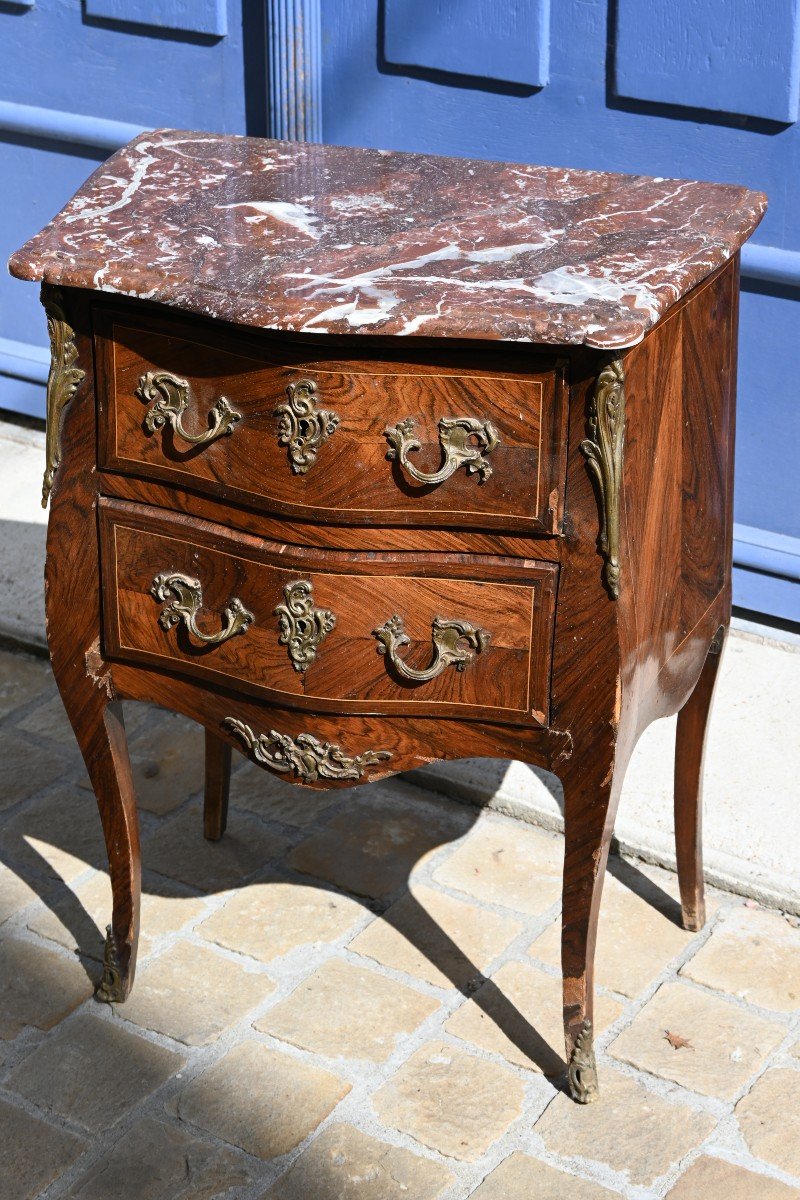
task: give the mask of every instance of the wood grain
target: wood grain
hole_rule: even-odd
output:
[[[557,531],[561,518],[564,466],[562,428],[565,415],[565,364],[551,357],[517,356],[516,371],[498,355],[399,355],[392,361],[314,354],[300,345],[291,350],[265,333],[258,338],[207,330],[190,320],[128,323],[99,309],[95,314],[96,340],[103,364],[100,387],[101,466],[122,471],[135,470],[153,478],[287,514],[354,523],[434,524]],[[389,448],[383,429],[410,416],[422,448],[412,456],[420,471],[432,472],[440,467],[439,417],[472,417],[493,422],[501,440],[489,457],[493,473],[483,481],[463,468],[436,486],[417,483],[386,457]],[[166,371],[190,382],[192,401],[185,423],[197,434],[207,428],[207,413],[221,395],[243,416],[231,434],[201,448],[180,442],[168,427],[151,434],[142,427],[147,407],[135,393],[140,379],[147,371]],[[295,474],[279,438],[277,409],[287,401],[287,387],[309,379],[316,385],[315,404],[338,414],[339,424],[306,474]]]
[[[686,297],[637,345],[623,354],[628,421],[621,491],[621,591],[615,603],[603,587],[598,500],[581,448],[602,355],[585,349],[565,351],[566,368],[551,349],[417,346],[370,338],[371,358],[345,338],[294,339],[244,333],[121,299],[95,302],[95,361],[91,360],[89,299],[71,293],[85,382],[65,411],[62,465],[56,476],[48,544],[48,618],[54,670],[95,786],[108,847],[114,890],[113,929],[126,994],[135,962],[139,863],[135,805],[117,699],[122,697],[155,702],[198,721],[207,729],[205,834],[216,839],[224,830],[231,748],[244,746],[226,722],[232,717],[260,734],[311,735],[354,756],[386,751],[363,775],[372,781],[434,760],[486,756],[518,759],[556,771],[564,783],[565,825],[562,950],[564,1027],[568,1055],[593,1019],[593,963],[603,878],[624,773],[637,739],[650,720],[680,710],[675,770],[677,852],[684,916],[690,927],[702,921],[701,780],[703,742],[718,659],[707,652],[715,631],[729,623],[738,263],[732,260]],[[407,412],[432,426],[443,404],[479,398],[502,428],[507,455],[496,494],[461,472],[448,481],[456,507],[434,488],[421,496],[392,477],[381,442],[382,426]],[[200,402],[210,404],[223,385],[247,412],[242,431],[186,458],[141,430],[142,404],[131,400],[138,372],[153,366],[187,375]],[[317,372],[349,432],[310,491],[296,491],[277,447],[271,407],[291,373]],[[492,633],[489,645],[459,672],[450,667],[425,684],[403,682],[378,654],[373,630],[397,611],[413,640],[403,652],[417,669],[429,665],[433,617],[469,620]],[[237,596],[256,618],[246,633],[214,647],[194,645],[182,629],[162,629],[150,586],[162,571],[178,571],[202,580],[201,629],[216,630],[225,607]],[[279,639],[275,609],[295,578],[312,583],[315,604],[336,613],[336,623],[305,672],[297,672]],[[545,504],[531,507],[538,473],[552,485]],[[97,469],[93,364],[97,373],[101,471]],[[430,435],[419,460],[438,466]],[[351,787],[320,777],[313,787]],[[372,509],[355,511],[368,493]]]
[[[489,715],[545,723],[547,718],[556,567],[552,565],[496,560],[482,564],[466,556],[429,555],[413,564],[389,555],[367,557],[289,549],[156,511],[103,500],[99,513],[104,570],[104,644],[110,656],[179,668],[202,679],[268,692],[301,706],[331,704],[351,712],[414,711]],[[424,670],[432,659],[431,623],[438,616],[470,622],[491,634],[487,648],[474,654],[462,671],[449,666],[431,682],[411,683],[392,671],[372,632],[395,614],[401,617],[413,644],[401,652],[408,665]],[[216,646],[198,645],[182,627],[165,630],[157,621],[164,604],[154,599],[150,591],[156,574],[178,572],[200,580],[204,605],[200,628],[209,633],[220,628],[220,614],[237,597],[256,618],[246,632]],[[297,672],[280,638],[276,607],[285,601],[284,587],[299,579],[312,583],[314,604],[333,613],[337,622],[304,672]]]

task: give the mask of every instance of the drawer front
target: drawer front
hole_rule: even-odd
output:
[[[103,574],[104,649],[108,656],[164,666],[225,686],[266,694],[303,706],[357,713],[406,712],[459,716],[494,715],[514,721],[546,723],[548,700],[556,565],[505,560],[465,561],[456,555],[430,555],[412,571],[394,555],[365,556],[282,548],[278,545],[124,502],[102,501],[100,515]]]
[[[564,426],[566,411],[565,364],[520,355],[417,356],[374,361],[330,357],[331,351],[233,335],[214,329],[201,342],[197,324],[159,320],[151,325],[98,310],[95,314],[102,467],[168,482],[263,509],[322,521],[355,524],[408,524],[522,530],[552,534],[560,531],[565,467]],[[510,361],[529,369],[508,371]]]

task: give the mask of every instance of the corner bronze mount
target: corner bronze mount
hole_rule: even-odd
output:
[[[372,631],[378,641],[377,652],[386,656],[387,660],[402,677],[412,682],[426,682],[435,678],[445,670],[448,665],[452,665],[459,671],[463,671],[475,654],[484,651],[490,640],[492,634],[466,621],[445,619],[437,616],[432,623],[433,661],[427,669],[419,670],[408,666],[398,653],[399,648],[410,644],[410,638],[405,632],[403,620],[396,613],[382,626]]]
[[[140,377],[135,394],[146,404],[150,405],[144,421],[146,429],[152,434],[169,423],[175,435],[191,445],[204,446],[232,433],[236,424],[242,419],[242,414],[233,409],[225,397],[219,397],[214,403],[210,411],[211,423],[208,429],[199,434],[191,434],[183,425],[183,415],[188,407],[190,399],[190,386],[187,380],[163,371],[159,372],[148,372]]]
[[[619,357],[606,362],[599,371],[590,402],[587,423],[589,436],[581,443],[581,450],[586,457],[590,471],[597,485],[599,495],[601,518],[599,545],[605,558],[604,579],[611,597],[617,600],[620,590],[620,513],[625,425],[625,402],[623,361]]]
[[[300,580],[285,585],[284,590],[285,603],[278,605],[273,611],[279,618],[279,643],[287,647],[289,656],[296,671],[304,672],[315,659],[318,648],[336,623],[336,617],[330,610],[314,607],[313,588],[312,582]]]
[[[463,466],[470,473],[477,473],[481,483],[492,475],[492,467],[486,457],[501,442],[497,430],[491,422],[472,418],[439,418],[438,433],[443,462],[439,470],[429,473],[421,471],[408,459],[408,454],[420,449],[422,444],[414,435],[415,421],[410,416],[387,428],[383,432],[390,446],[386,459],[395,460],[413,479],[422,484],[436,485],[445,481]]]
[[[287,447],[290,464],[294,474],[305,474],[314,466],[320,448],[335,432],[340,420],[339,415],[333,411],[316,407],[316,384],[310,380],[303,380],[296,383],[290,383],[286,389],[288,401],[276,409],[274,415],[278,417],[278,440],[280,445]]]
[[[388,750],[369,750],[357,756],[347,756],[338,744],[320,741],[310,733],[301,733],[295,738],[271,729],[268,734],[256,734],[251,727],[236,718],[228,717],[221,723],[242,739],[254,761],[260,765],[284,774],[292,772],[301,783],[311,783],[323,778],[336,781],[360,779],[368,768],[393,757]]]
[[[46,462],[42,492],[42,507],[46,508],[56,472],[61,459],[60,431],[62,412],[85,377],[85,372],[75,365],[79,354],[74,340],[74,331],[67,321],[63,305],[63,296],[59,289],[43,284],[40,291],[41,302],[45,310],[51,353],[51,361],[48,376],[46,394]]]
[[[582,1104],[594,1103],[599,1097],[599,1091],[595,1056],[593,1046],[593,1029],[591,1021],[585,1020],[580,1028],[568,1066],[568,1080],[570,1093],[573,1099]]]
[[[106,1003],[122,1003],[125,998],[121,981],[121,965],[118,951],[111,924],[107,925],[103,965],[103,975],[95,990],[95,997],[98,1001]]]

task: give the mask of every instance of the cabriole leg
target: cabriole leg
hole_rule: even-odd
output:
[[[600,753],[595,750],[584,754],[577,753],[561,777],[565,796],[565,847],[562,923],[563,1012],[570,1095],[579,1103],[590,1103],[598,1099],[599,1091],[593,1044],[594,963],[598,917],[609,847],[624,768],[618,762],[615,767],[613,752]]]
[[[103,975],[96,989],[96,999],[106,1002],[123,1002],[127,997],[133,984],[138,946],[141,876],[141,865],[138,820],[125,732],[120,701],[109,700],[99,686],[88,678],[82,695],[78,694],[73,678],[69,689],[62,689],[62,698],[75,732],[96,797],[108,855],[112,892],[112,922],[107,928]]]
[[[702,773],[708,720],[727,629],[721,625],[713,639],[697,684],[678,716],[676,738],[674,785],[674,810],[677,866],[684,928],[697,932],[705,925],[705,909],[702,848]]]

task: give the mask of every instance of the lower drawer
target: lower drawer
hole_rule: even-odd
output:
[[[406,555],[345,553],[289,547],[140,505],[104,499],[99,509],[103,574],[104,652],[109,657],[167,667],[228,689],[268,695],[301,707],[356,713],[407,712],[420,715],[487,716],[546,725],[557,565],[449,554]]]

